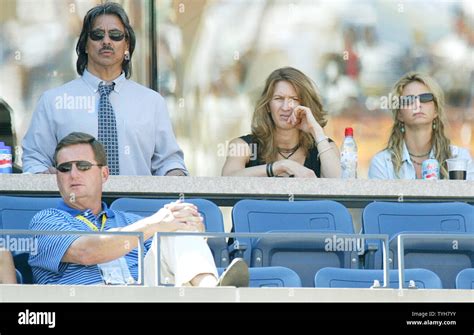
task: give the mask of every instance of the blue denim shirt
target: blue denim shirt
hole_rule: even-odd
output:
[[[368,175],[370,179],[416,179],[416,174],[415,167],[410,157],[405,143],[403,143],[402,164],[398,176],[395,172],[391,156],[391,150],[386,149],[376,154],[373,158],[370,165]],[[450,147],[453,158],[454,157],[462,158],[468,160],[468,179],[474,178],[474,166],[469,150],[452,145]],[[432,149],[429,155],[429,159],[435,158],[435,154]]]

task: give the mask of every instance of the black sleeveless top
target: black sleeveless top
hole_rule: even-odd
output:
[[[318,159],[318,150],[315,144],[309,151],[309,153],[305,160],[304,165],[306,167],[313,170],[318,178],[320,177],[320,168],[321,166],[320,159]],[[266,162],[262,160],[258,157],[258,151],[257,149],[258,143],[253,135],[249,134],[249,135],[239,137],[246,142],[251,148],[255,148],[256,152],[254,157],[251,156],[249,161],[246,165],[246,167],[252,167],[266,164]],[[330,139],[328,139],[329,142],[334,142]]]

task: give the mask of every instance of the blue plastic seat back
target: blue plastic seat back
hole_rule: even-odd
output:
[[[133,213],[145,217],[150,215],[156,212],[165,205],[177,200],[175,199],[151,199],[129,198],[119,198],[112,202],[110,208],[114,210]],[[193,204],[197,206],[199,211],[203,217],[206,231],[211,232],[224,232],[224,225],[221,211],[217,205],[210,201],[205,199],[186,199],[185,202]],[[208,238],[208,244],[213,254],[217,267],[226,267],[229,263],[229,257],[227,247],[227,243],[224,238]]]
[[[232,212],[232,220],[235,233],[249,233],[275,231],[303,231],[326,232],[333,232],[337,231],[347,233],[354,233],[352,218],[348,210],[344,206],[337,202],[328,200],[314,201],[294,201],[248,200],[241,200],[234,205]],[[244,254],[244,258],[250,265],[251,249],[252,243],[257,239],[238,238],[239,242],[243,242],[247,245],[247,249]]]
[[[280,237],[271,236],[266,236],[256,239],[252,244],[251,261],[251,265],[255,267],[260,266],[280,266],[287,267],[293,270],[298,274],[302,281],[303,287],[313,287],[313,283],[315,274],[318,270],[324,267],[358,267],[358,252],[363,250],[363,243],[357,243],[356,238],[353,239],[355,243],[345,243],[344,250],[339,249],[337,243],[333,238],[314,236],[310,235],[297,237],[290,234]],[[271,231],[268,233],[283,233],[280,231]],[[343,233],[334,230],[334,234]],[[348,237],[343,240],[349,242]],[[311,231],[307,233],[315,233],[315,231]],[[304,233],[304,230],[298,233]],[[359,238],[359,242],[363,241]]]
[[[351,266],[351,253],[343,252],[328,252],[325,248],[324,239],[311,237],[295,237],[290,234],[294,232],[305,233],[354,233],[351,216],[348,210],[342,205],[334,201],[298,201],[294,202],[280,201],[250,200],[242,200],[235,205],[232,212],[234,228],[236,233],[246,232],[253,233],[271,232],[280,233],[288,233],[283,237],[272,237],[238,238],[239,243],[244,243],[248,246],[243,258],[253,267],[283,266],[294,270],[300,277],[304,287],[312,287],[315,273],[322,267],[329,266]]]
[[[467,268],[459,272],[456,278],[456,288],[459,289],[474,289],[474,268]]]
[[[465,239],[445,239],[445,237],[449,237],[451,233],[444,234],[439,232],[401,232],[400,234],[408,233],[415,234],[420,233],[438,236],[440,239],[428,239],[423,237],[406,239],[404,241],[404,264],[405,268],[424,268],[435,272],[441,279],[444,288],[455,289],[455,282],[457,274],[462,270],[466,268],[470,268],[474,266],[474,234],[470,233],[464,233]],[[398,233],[389,241],[390,253],[390,257],[393,261],[394,268],[398,268]]]
[[[28,230],[32,218],[41,210],[49,208],[56,208],[60,198],[58,197],[26,197],[0,196],[0,229],[11,229]],[[15,266],[17,270],[17,281],[21,280],[22,283],[29,284],[33,282],[33,278],[31,268],[28,263],[28,254],[20,251],[11,250],[14,258]],[[25,236],[15,235],[11,235],[10,238],[26,238]],[[20,276],[18,276],[18,272],[20,272]]]
[[[301,287],[302,285],[301,280],[297,273],[292,270],[288,268],[279,266],[273,267],[265,267],[249,268],[249,287]],[[224,268],[218,268],[219,276],[224,270]]]
[[[459,202],[439,203],[412,203],[390,202],[372,202],[363,209],[363,232],[369,234],[388,234],[390,238],[402,231],[438,231],[444,233],[455,233],[474,232],[474,207],[467,204]]]
[[[0,229],[28,229],[31,221],[35,214],[44,209],[57,207],[58,202],[61,198],[22,197],[4,196],[0,196]]]
[[[317,272],[314,278],[314,283],[315,287],[344,288],[369,288],[373,285],[375,280],[379,281],[381,287],[383,284],[383,270],[354,269],[334,268],[323,268]],[[434,272],[424,269],[406,269],[404,275],[405,284],[404,287],[408,287],[410,280],[414,281],[417,288],[424,289],[442,289],[442,284],[441,280]],[[390,288],[399,288],[398,270],[389,270]]]
[[[390,239],[402,231],[407,232],[413,231],[418,232],[463,233],[470,233],[474,232],[474,207],[467,204],[459,202],[441,203],[411,203],[389,202],[372,202],[363,209],[362,219],[363,233],[370,234],[387,234]],[[377,244],[377,251],[375,252],[374,259],[369,261],[366,257],[366,262],[369,267],[380,268],[382,263],[381,243],[376,241],[369,241],[366,242]]]

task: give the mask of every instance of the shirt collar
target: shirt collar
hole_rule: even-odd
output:
[[[436,158],[435,155],[434,149],[432,148],[429,155],[429,159],[435,159]]]
[[[83,214],[89,211],[90,213],[90,209],[82,210],[76,209],[69,206],[61,199],[58,204],[57,209],[64,211],[68,213],[72,216],[75,217],[79,215],[81,215],[88,216]],[[107,204],[104,202],[102,202],[102,211],[98,214],[99,218],[102,214],[105,214],[107,218],[111,218],[115,216],[114,211],[108,208]]]
[[[403,146],[402,159],[403,162],[410,162],[408,163],[412,164],[410,156],[405,142],[403,142]]]
[[[91,89],[96,93],[98,91],[98,87],[101,82],[103,82],[103,80],[90,73],[86,68],[83,73],[82,78]],[[126,81],[125,74],[126,73],[122,72],[121,75],[112,81],[115,85],[114,87],[114,91],[118,93],[123,85]]]

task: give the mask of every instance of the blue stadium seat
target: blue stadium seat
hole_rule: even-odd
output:
[[[61,198],[47,197],[26,197],[0,196],[0,229],[12,229],[27,230],[31,220],[35,214],[44,209],[57,207],[58,202]],[[15,266],[20,273],[21,277],[23,283],[32,283],[33,279],[31,269],[28,263],[28,254],[12,251],[14,258]]]
[[[374,284],[374,280],[378,280],[382,288],[383,284],[383,270],[352,269],[336,268],[323,268],[316,273],[314,280],[315,287],[346,288],[369,288]],[[416,288],[435,289],[441,289],[442,287],[441,279],[432,271],[424,269],[406,269],[404,275],[405,287],[408,287],[410,280],[414,281]],[[390,270],[389,272],[391,288],[399,288],[398,270]]]
[[[27,197],[0,196],[0,229],[28,229],[31,220],[35,214],[44,209],[57,207],[58,202],[60,198],[55,198]]]
[[[263,267],[249,268],[249,287],[301,287],[302,285],[301,280],[297,273],[292,270],[288,268],[279,266],[273,267]],[[218,268],[219,275],[221,275],[225,268]]]
[[[459,289],[474,289],[474,268],[467,268],[459,272],[456,278],[456,288]]]
[[[151,199],[129,198],[119,198],[112,202],[110,209],[133,213],[145,217],[154,213],[167,204],[177,200],[175,199]],[[208,232],[224,232],[224,225],[221,211],[217,205],[210,201],[203,199],[185,199],[185,202],[191,203],[197,206],[199,211],[204,219],[204,223]],[[213,254],[215,262],[217,267],[226,267],[229,263],[229,255],[225,238],[208,238],[208,244]]]
[[[365,207],[363,214],[363,232],[369,234],[388,234],[390,242],[391,252],[389,256],[391,260],[390,267],[397,268],[397,256],[396,239],[398,234],[407,233],[442,234],[464,234],[469,235],[474,233],[474,207],[467,204],[458,202],[442,203],[403,203],[373,202]],[[458,248],[453,248],[451,243],[440,240],[425,240],[419,239],[405,241],[405,268],[424,268],[432,270],[441,278],[444,288],[454,288],[456,274],[465,267],[474,267],[474,246],[468,242],[460,242]],[[365,267],[378,269],[382,268],[381,246],[380,242],[367,240],[367,244],[369,251],[365,260]]]
[[[232,214],[234,228],[236,233],[260,233],[267,232],[284,233],[297,232],[302,233],[306,232],[317,233],[354,233],[351,216],[348,210],[342,205],[334,201],[297,201],[293,202],[283,201],[249,200],[242,200],[235,204]],[[352,262],[352,254],[347,252],[329,252],[325,250],[324,238],[316,237],[294,237],[289,234],[283,237],[237,238],[239,244],[244,244],[248,247],[243,256],[251,267],[283,266],[294,270],[300,277],[304,287],[312,287],[315,273],[321,268],[329,266],[350,267],[355,266]]]

